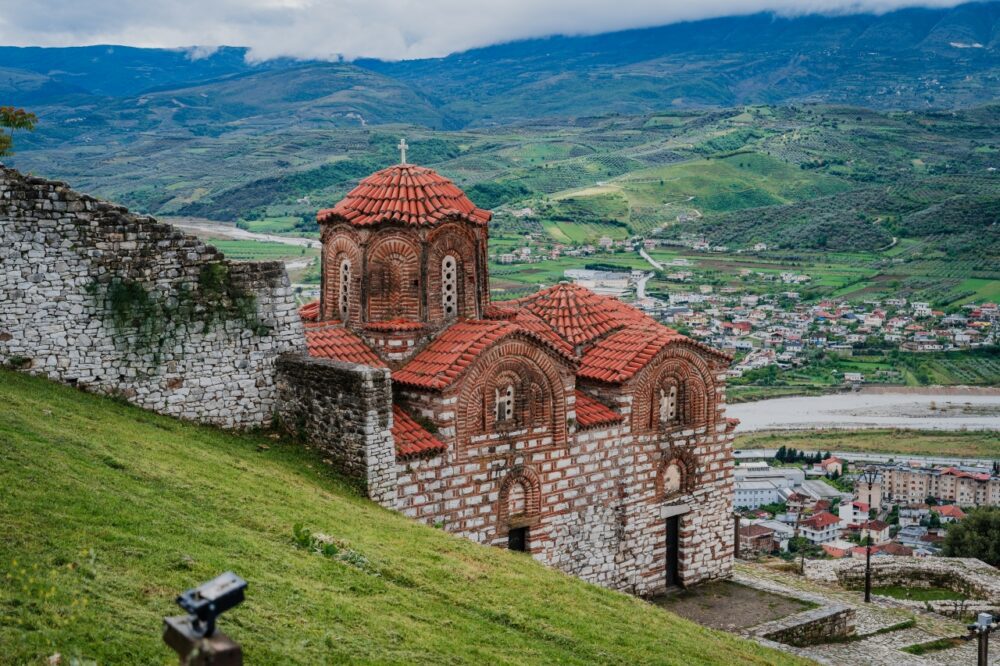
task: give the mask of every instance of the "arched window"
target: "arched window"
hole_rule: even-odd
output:
[[[349,305],[351,270],[350,261],[346,258],[342,260],[340,267],[339,280],[340,289],[339,294],[339,312],[341,320],[346,322],[348,317]]]
[[[666,386],[661,386],[659,390],[659,420],[661,425],[668,426],[675,424],[680,421],[680,411],[678,407],[678,386],[672,383]]]
[[[457,314],[458,296],[457,280],[458,270],[458,266],[456,258],[449,254],[444,257],[441,264],[442,308],[443,313],[446,319],[454,318]]]
[[[513,384],[509,384],[504,387],[497,387],[495,390],[495,411],[497,423],[504,423],[510,421],[514,415],[514,404],[515,392]]]

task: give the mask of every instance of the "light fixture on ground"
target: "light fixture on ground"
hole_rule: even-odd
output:
[[[219,576],[178,596],[175,602],[190,614],[164,618],[164,628],[163,639],[178,655],[183,666],[242,666],[242,651],[239,645],[220,632],[215,627],[218,616],[243,602],[247,582],[232,572],[225,572]]]

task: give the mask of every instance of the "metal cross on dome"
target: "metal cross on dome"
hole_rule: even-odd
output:
[[[401,153],[401,164],[407,164],[406,157],[406,151],[409,147],[406,142],[405,138],[401,138],[398,147]]]

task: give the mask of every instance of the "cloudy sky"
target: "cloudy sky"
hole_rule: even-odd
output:
[[[589,34],[696,19],[769,10],[784,14],[874,12],[880,13],[907,6],[945,7],[960,4],[960,0],[23,0],[0,0],[0,44],[55,46],[94,44],[120,44],[163,47],[229,45],[250,46],[252,60],[285,56],[306,58],[375,57],[391,59],[440,56],[457,51],[521,38],[560,34]]]

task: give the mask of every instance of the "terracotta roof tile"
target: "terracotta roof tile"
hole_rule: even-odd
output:
[[[583,428],[587,428],[611,425],[623,421],[622,415],[580,390],[576,390],[575,394],[576,398],[575,407],[577,423]]]
[[[319,300],[316,300],[301,306],[298,311],[300,316],[303,321],[316,321],[319,316],[319,310],[320,304]]]
[[[655,323],[644,325],[632,325],[617,331],[593,345],[584,352],[578,375],[582,377],[608,383],[620,383],[630,378],[643,368],[670,342],[687,339],[686,337],[667,327]]]
[[[305,333],[308,353],[312,356],[333,359],[376,367],[387,367],[382,361],[359,337],[339,323],[323,322],[305,322]]]
[[[319,211],[317,218],[318,222],[346,221],[355,226],[369,226],[391,221],[410,225],[431,226],[449,219],[458,219],[478,225],[486,225],[491,218],[491,212],[476,207],[453,182],[430,169],[408,164],[400,164],[379,171],[365,178],[335,206]]]
[[[509,302],[511,306],[528,310],[549,324],[570,345],[584,345],[628,323],[656,323],[650,317],[612,297],[601,296],[583,287],[567,283],[562,283],[529,296]]]
[[[481,354],[508,335],[523,334],[548,346],[571,362],[575,359],[549,339],[514,321],[494,320],[463,320],[452,325],[443,331],[428,345],[393,374],[393,380],[400,383],[440,390],[452,384]]]
[[[448,447],[418,423],[398,405],[393,405],[393,422],[392,433],[395,445],[397,459],[415,458],[420,456],[441,453]]]

